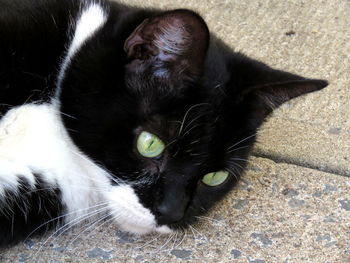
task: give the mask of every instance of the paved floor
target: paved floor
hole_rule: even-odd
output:
[[[296,99],[286,104],[274,113],[259,133],[259,142],[250,161],[249,169],[237,188],[210,214],[186,233],[171,237],[150,236],[138,238],[119,231],[112,226],[104,226],[73,241],[79,233],[79,229],[50,241],[38,251],[43,240],[32,240],[6,251],[0,251],[0,262],[249,262],[253,263],[272,262],[298,263],[303,262],[350,262],[350,174],[350,1],[296,0],[281,1],[277,0],[242,1],[234,0],[221,0],[185,1],[129,0],[128,3],[170,8],[175,7],[189,7],[198,10],[207,20],[211,29],[237,50],[279,68],[308,76],[328,79],[331,84],[325,90]]]

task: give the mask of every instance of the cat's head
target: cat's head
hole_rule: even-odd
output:
[[[265,65],[233,52],[218,40],[210,41],[207,26],[200,16],[188,10],[177,10],[147,15],[143,12],[135,14],[133,18],[125,18],[123,23],[110,16],[105,25],[81,49],[73,59],[62,83],[61,106],[64,122],[73,140],[82,151],[109,172],[111,185],[105,196],[110,204],[111,213],[122,228],[135,233],[146,233],[152,231],[166,232],[170,229],[183,227],[195,220],[197,216],[205,212],[224,196],[233,186],[246,166],[246,160],[255,140],[257,129],[274,108],[293,98],[325,87],[327,82],[307,79],[288,73],[271,69]]]

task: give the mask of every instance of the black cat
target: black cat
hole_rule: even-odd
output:
[[[0,207],[0,246],[6,246],[60,225],[71,227],[84,221],[110,217],[124,230],[140,234],[154,231],[168,233],[191,223],[200,214],[205,212],[231,189],[246,166],[246,160],[254,142],[257,129],[272,110],[284,102],[298,96],[324,88],[327,81],[309,79],[272,69],[264,64],[233,52],[219,40],[209,34],[206,24],[198,14],[188,10],[161,11],[129,7],[113,2],[86,0],[0,0]]]

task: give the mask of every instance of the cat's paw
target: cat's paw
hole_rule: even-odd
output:
[[[29,168],[25,165],[15,161],[6,158],[0,157],[0,198],[7,191],[11,191],[16,192],[21,180],[25,180],[27,184],[34,186],[35,182],[35,178],[33,174]]]

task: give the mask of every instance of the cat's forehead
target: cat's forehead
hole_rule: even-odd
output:
[[[125,81],[126,87],[128,91],[142,98],[144,102],[156,102],[160,103],[164,100],[171,100],[183,97],[186,92],[186,88],[190,88],[189,85],[185,85],[181,82],[177,80],[172,80],[167,78],[163,78],[158,76],[154,76],[151,71],[146,70],[141,72],[129,72],[126,68]]]
[[[169,114],[162,114],[156,113],[158,114],[152,114],[147,116],[146,115],[144,119],[137,123],[137,127],[133,131],[134,135],[138,136],[141,132],[146,131],[156,135],[163,139],[167,140],[173,138],[177,137],[181,124],[181,120],[180,122],[181,115],[176,116]]]
[[[135,105],[135,108],[130,109],[131,112],[137,114],[139,118],[142,122],[149,123],[149,125],[158,126],[160,125],[173,126],[175,121],[179,121],[180,118],[183,117],[191,106],[195,104],[198,96],[193,93],[190,98],[186,92],[179,92],[169,83],[157,80],[151,78],[142,80],[142,79],[137,80],[137,79],[131,77],[129,82],[127,79],[127,93],[131,95],[131,99]],[[198,110],[193,110],[191,114],[195,113]]]

